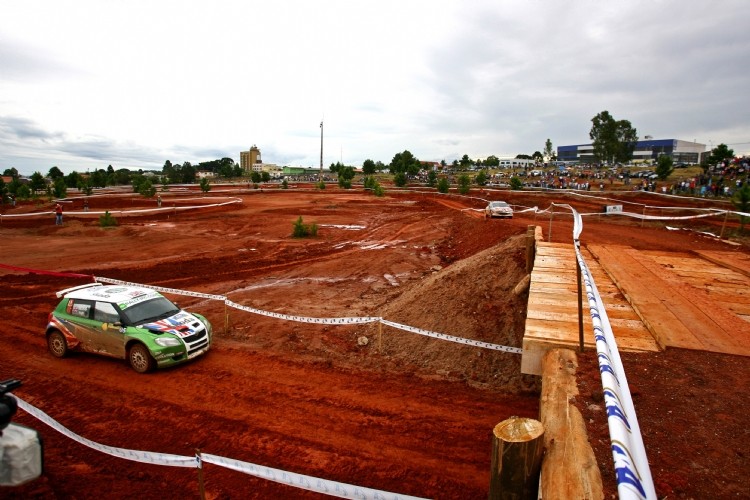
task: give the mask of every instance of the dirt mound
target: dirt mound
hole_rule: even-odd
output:
[[[517,296],[512,292],[525,275],[525,236],[518,235],[432,274],[385,306],[383,311],[385,319],[440,333],[513,347],[521,347],[526,312],[527,292]],[[478,384],[513,392],[538,390],[538,378],[520,374],[521,355],[497,350],[481,349],[405,332],[394,328],[384,328],[383,341],[384,352],[389,357],[404,360],[428,373],[464,380],[470,384]]]

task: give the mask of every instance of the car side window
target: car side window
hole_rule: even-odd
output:
[[[91,317],[92,301],[88,300],[76,299],[69,299],[67,306],[67,312],[73,316],[74,316],[86,319],[90,319]]]
[[[119,315],[113,304],[106,302],[98,302],[98,300],[95,304],[94,314],[94,318],[96,321],[100,321],[104,323],[114,323],[120,321]]]

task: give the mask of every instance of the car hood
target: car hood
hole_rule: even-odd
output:
[[[170,333],[181,337],[185,337],[193,334],[204,327],[204,323],[195,316],[185,311],[181,311],[176,314],[168,318],[159,320],[154,322],[144,323],[137,327],[145,329],[155,332],[164,333]]]

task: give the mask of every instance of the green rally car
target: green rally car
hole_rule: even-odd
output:
[[[103,285],[96,283],[63,290],[56,294],[63,299],[49,316],[46,334],[49,351],[56,357],[62,358],[72,351],[84,351],[127,360],[132,368],[139,373],[146,373],[156,368],[180,364],[208,352],[211,344],[212,330],[210,323],[203,316],[186,312],[156,291],[143,287],[112,285]]]

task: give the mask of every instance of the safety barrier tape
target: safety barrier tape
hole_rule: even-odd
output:
[[[0,264],[0,268],[8,269],[10,270],[24,272],[32,274],[47,275],[61,277],[86,278],[92,279],[95,278],[91,275],[87,275],[75,273],[70,273],[50,271],[27,268],[15,266],[4,264]]]
[[[164,207],[156,208],[140,209],[124,210],[112,209],[104,211],[66,211],[64,215],[95,215],[104,214],[108,211],[110,214],[124,216],[134,214],[142,214],[164,212],[168,211],[172,212],[176,210],[181,211],[203,208],[216,207],[234,204],[242,203],[242,200],[238,198],[230,198],[230,201],[219,203],[197,205]],[[54,214],[54,211],[37,212],[14,214],[0,214],[0,218],[5,218],[9,217],[14,218],[49,216]]]
[[[10,394],[17,402],[19,408],[71,439],[97,451],[127,460],[156,465],[191,468],[202,468],[202,463],[209,463],[268,480],[298,488],[342,498],[356,498],[366,500],[390,499],[395,500],[423,500],[418,497],[372,489],[263,466],[230,458],[208,454],[202,454],[190,457],[178,455],[121,448],[104,445],[83,437],[68,429],[45,413],[14,394]]]
[[[97,276],[93,278],[98,282],[127,286],[135,286],[152,289],[161,292],[172,294],[196,297],[222,301],[226,300],[226,297],[222,295],[210,294],[158,286],[135,283],[121,280]]]
[[[109,446],[98,443],[83,437],[71,431],[42,411],[26,402],[17,396],[12,395],[17,401],[19,409],[20,408],[44,423],[71,439],[103,453],[128,460],[151,464],[180,467],[197,467],[198,463],[195,457],[189,457],[162,453],[158,453],[127,449]]]
[[[299,474],[291,473],[268,467],[264,467],[246,462],[208,454],[201,454],[202,462],[210,463],[265,479],[314,492],[342,498],[352,498],[366,500],[383,500],[388,499],[397,500],[401,499],[408,500],[421,498],[400,494],[390,493],[354,485],[327,480]]]
[[[520,348],[511,347],[499,345],[477,340],[463,338],[435,332],[397,323],[383,319],[381,319],[382,324],[390,326],[402,330],[430,337],[453,342],[479,347],[507,352],[520,354],[524,351]]]
[[[252,313],[274,318],[305,323],[321,324],[342,325],[365,324],[380,321],[381,317],[350,317],[328,318],[306,317],[304,316],[290,315],[263,310],[241,305],[226,298],[226,304],[231,307]]]

